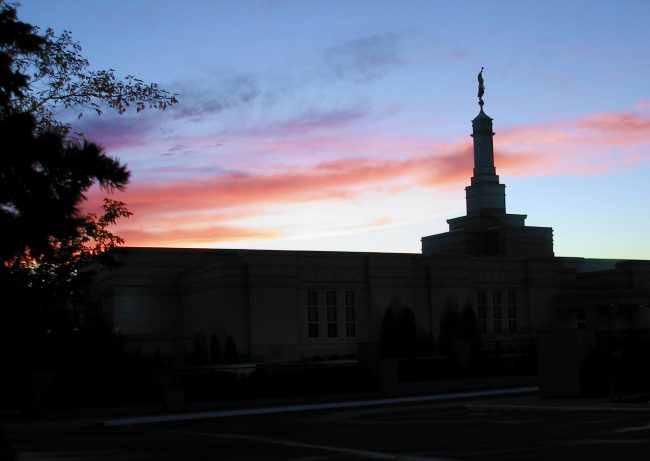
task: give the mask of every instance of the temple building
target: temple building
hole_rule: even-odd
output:
[[[474,165],[470,184],[466,189],[466,215],[448,220],[449,232],[422,237],[422,253],[395,253],[156,248],[124,248],[118,256],[122,266],[98,272],[90,294],[95,311],[106,322],[115,326],[126,347],[150,356],[157,355],[179,364],[188,363],[198,343],[208,348],[211,341],[235,343],[242,360],[253,362],[288,362],[309,360],[315,357],[355,357],[361,343],[379,343],[384,315],[389,306],[403,306],[413,311],[419,337],[435,340],[440,336],[441,320],[446,310],[473,309],[483,344],[526,341],[549,329],[595,331],[650,326],[650,262],[554,257],[552,228],[525,226],[526,215],[507,213],[505,187],[497,175],[494,159],[492,119],[484,112],[480,79],[479,114],[472,120]]]

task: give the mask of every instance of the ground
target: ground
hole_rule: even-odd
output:
[[[510,407],[497,405],[495,400],[451,401],[234,417],[116,427],[95,427],[93,420],[44,420],[37,422],[6,421],[3,426],[8,439],[21,453],[20,460],[113,460],[287,460],[300,461],[372,459],[415,461],[434,460],[584,460],[605,459],[650,460],[650,406],[624,410],[574,408],[528,408],[524,405]]]

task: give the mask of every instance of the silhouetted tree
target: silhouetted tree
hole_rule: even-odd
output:
[[[32,114],[36,119],[39,131],[52,130],[68,132],[70,125],[55,119],[56,112],[61,109],[75,112],[79,119],[88,109],[100,116],[106,107],[121,114],[132,108],[139,112],[147,108],[165,109],[178,102],[176,96],[159,87],[156,83],[147,83],[131,75],[118,79],[113,69],[91,70],[89,61],[81,54],[82,50],[81,45],[75,41],[68,30],[58,35],[50,27],[43,32],[39,28],[25,24],[18,27],[22,41],[10,40],[1,43],[4,51],[11,54],[11,69],[14,74],[14,85],[21,87],[20,97],[15,94],[10,99],[10,106],[18,111]],[[0,6],[6,15],[15,17],[15,8],[0,1]],[[38,42],[38,47],[33,46],[35,38]],[[16,29],[15,24],[23,24],[14,22],[10,26]],[[24,78],[29,72],[29,79]],[[9,32],[15,36],[16,32]]]
[[[415,316],[412,310],[407,307],[403,307],[399,313],[398,322],[399,327],[398,334],[398,352],[401,357],[413,357],[415,354],[417,342],[417,330]]]
[[[32,55],[38,52],[44,45],[44,39],[36,34],[32,26],[17,20],[15,9],[6,5],[0,0],[0,43],[0,114],[4,116],[7,109],[13,107],[10,101],[25,97],[25,92],[28,86],[28,77],[14,66],[16,55]]]
[[[232,336],[228,336],[226,340],[224,358],[225,363],[231,364],[240,363],[240,357],[235,340]]]
[[[103,230],[93,226],[99,224],[96,217],[81,214],[79,208],[87,190],[96,183],[107,189],[122,189],[128,181],[129,173],[125,166],[105,154],[97,145],[86,142],[82,144],[65,141],[62,134],[57,132],[35,133],[35,119],[28,113],[16,113],[0,118],[0,137],[3,141],[5,150],[0,167],[0,225],[3,229],[3,238],[0,242],[0,257],[4,261],[20,258],[35,262],[52,257],[57,252],[61,253],[69,242],[83,240],[82,236],[99,235]],[[113,221],[121,216],[119,212],[113,215]],[[111,221],[109,215],[105,222]]]
[[[54,118],[58,109],[74,110],[80,118],[86,109],[101,115],[103,108],[110,108],[121,114],[131,107],[138,112],[146,108],[164,109],[177,102],[176,97],[152,83],[145,83],[131,75],[119,80],[112,69],[94,71],[81,53],[81,47],[66,30],[59,36],[50,28],[41,34],[41,29],[17,20],[15,7],[0,0],[0,116],[2,120],[0,135],[4,145],[0,168],[1,189],[0,194],[0,225],[3,230],[3,240],[0,249],[0,262],[16,255],[22,256],[25,248],[29,248],[28,257],[37,259],[52,248],[94,222],[81,214],[79,208],[85,198],[84,194],[95,182],[108,191],[124,188],[130,174],[119,161],[108,156],[96,145],[80,139],[68,139],[69,125]]]
[[[213,334],[210,338],[210,363],[213,365],[218,365],[223,363],[222,355],[221,350],[220,344],[217,336]]]
[[[391,305],[390,304],[383,316],[380,340],[380,352],[382,357],[395,357],[398,346],[399,337],[397,321],[395,314]]]
[[[380,340],[380,352],[383,357],[406,357],[415,355],[417,343],[417,329],[415,316],[412,310],[404,305],[398,298],[393,298],[384,314],[382,325],[382,330]]]
[[[194,365],[202,366],[209,364],[209,358],[207,342],[207,338],[203,335],[195,335],[193,342],[193,354],[192,361]]]
[[[129,171],[116,160],[106,155],[99,146],[86,141],[76,142],[65,139],[65,133],[60,130],[37,130],[38,120],[33,112],[22,110],[21,103],[30,97],[32,89],[28,76],[22,73],[21,59],[28,59],[43,53],[47,40],[37,35],[33,26],[17,21],[15,9],[0,2],[0,27],[3,32],[0,36],[0,138],[3,144],[3,153],[0,159],[0,226],[3,230],[3,237],[0,243],[0,261],[6,264],[18,259],[35,263],[61,250],[73,239],[81,243],[79,236],[98,235],[107,229],[91,226],[100,224],[96,216],[83,216],[78,208],[85,197],[85,192],[95,183],[108,190],[124,188],[129,178]],[[118,212],[111,218],[107,215],[104,223],[119,218],[122,213]],[[116,203],[106,205],[114,211]]]
[[[0,309],[0,335],[5,343],[1,349],[12,354],[21,349],[13,340],[28,342],[28,336],[74,327],[73,309],[79,285],[87,271],[80,268],[90,260],[109,261],[105,252],[123,243],[122,239],[110,232],[109,227],[118,220],[131,215],[123,202],[105,199],[101,213],[82,213],[81,208],[88,190],[96,184],[108,192],[125,187],[129,179],[129,172],[119,161],[109,156],[97,145],[77,137],[68,137],[69,125],[54,119],[55,110],[60,107],[80,112],[86,108],[100,113],[103,106],[123,113],[129,105],[139,111],[146,107],[164,108],[176,102],[175,96],[129,76],[123,81],[116,79],[113,71],[90,71],[86,60],[80,54],[81,49],[67,31],[58,37],[49,29],[41,35],[38,28],[19,21],[14,7],[0,0],[0,138],[2,145],[0,156],[0,288],[4,294]]]
[[[471,304],[466,304],[461,314],[459,328],[459,334],[461,338],[470,342],[472,355],[475,356],[479,354],[481,346],[481,340],[478,325],[478,319]]]
[[[439,339],[438,338],[440,352],[442,355],[451,356],[454,348],[454,344],[460,336],[460,319],[458,311],[458,306],[456,300],[452,297],[448,297],[445,302],[440,320]]]

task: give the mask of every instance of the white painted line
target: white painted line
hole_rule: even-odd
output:
[[[631,427],[628,427],[610,431],[607,433],[624,433],[631,432],[646,431],[650,431],[650,424],[647,424],[647,425]]]
[[[584,412],[650,412],[650,406],[646,407],[620,407],[603,405],[603,406],[586,405],[582,406],[558,406],[539,404],[541,405],[496,404],[464,404],[465,408],[472,411],[544,411],[553,412],[561,411]]]
[[[386,453],[332,446],[291,441],[241,434],[230,434],[184,431],[160,431],[167,433],[194,435],[243,441],[257,443],[261,443],[285,446],[293,448],[303,448],[334,452],[369,459],[373,459],[399,461],[452,461],[447,458],[436,458],[416,456],[402,454]]]
[[[200,412],[123,418],[105,420],[101,424],[107,427],[192,420],[228,417],[273,414],[335,409],[398,404],[440,401],[454,399],[494,396],[512,394],[531,393],[536,392],[540,389],[535,386],[514,388],[473,391],[405,397],[351,401],[341,402],[278,406],[256,408]]]

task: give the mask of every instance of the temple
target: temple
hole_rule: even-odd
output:
[[[554,257],[552,228],[525,226],[526,215],[507,213],[505,188],[495,170],[493,120],[483,111],[483,81],[479,73],[479,112],[472,122],[474,164],[466,194],[466,215],[448,220],[449,232],[423,237],[421,254],[394,253],[155,248],[124,248],[118,255],[121,265],[116,269],[99,271],[88,293],[93,315],[114,327],[126,349],[165,360],[175,366],[185,366],[197,357],[197,348],[208,361],[212,344],[236,344],[241,360],[253,363],[291,363],[330,358],[358,358],[361,350],[382,341],[382,323],[388,309],[411,312],[417,325],[418,340],[436,343],[445,333],[444,316],[469,310],[475,315],[482,350],[516,351],[542,339],[540,369],[551,369],[567,359],[566,349],[575,358],[555,381],[548,377],[546,387],[548,395],[567,395],[579,392],[580,365],[598,346],[598,335],[613,329],[620,331],[650,327],[650,262]]]

